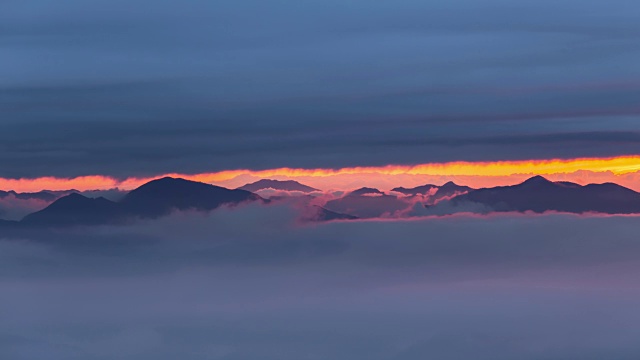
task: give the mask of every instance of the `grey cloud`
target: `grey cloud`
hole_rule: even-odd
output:
[[[290,127],[273,125],[246,131],[204,122],[192,123],[187,129],[182,122],[143,123],[109,123],[89,127],[79,123],[20,125],[10,127],[0,135],[2,152],[0,156],[4,177],[33,177],[45,175],[68,176],[106,173],[118,177],[176,172],[192,173],[240,168],[261,169],[280,166],[303,167],[331,167],[375,165],[394,163],[405,164],[457,160],[502,160],[530,158],[586,156],[608,156],[637,153],[638,133],[632,130],[568,132],[564,130],[531,129],[518,133],[504,134],[499,130],[491,130],[491,125],[499,128],[499,123],[484,123],[457,125],[466,128],[459,133],[452,125],[441,125],[440,134],[431,125],[410,123],[402,126],[403,130],[380,126],[354,125],[350,127],[338,124],[339,133],[329,126]],[[536,121],[536,127],[545,127],[555,121]],[[620,127],[629,126],[621,122]]]
[[[60,3],[7,1],[0,5],[0,112],[0,133],[7,134],[0,163],[6,177],[103,173],[119,176],[151,174],[170,171],[189,172],[242,167],[262,168],[283,166],[328,167],[433,161],[494,159],[507,154],[513,158],[566,157],[638,153],[635,142],[611,139],[610,131],[636,136],[639,88],[637,65],[640,50],[636,40],[640,30],[636,20],[640,9],[634,1],[622,0],[606,3],[575,1],[510,2],[504,1],[363,1],[225,1],[219,2],[125,1],[96,1],[89,3],[75,0]],[[568,137],[563,147],[546,139]],[[537,139],[521,143],[522,137]]]

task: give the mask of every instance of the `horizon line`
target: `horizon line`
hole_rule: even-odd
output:
[[[337,168],[296,168],[284,167],[260,170],[241,169],[191,174],[171,173],[160,174],[153,176],[135,176],[120,178],[108,175],[82,175],[74,177],[63,177],[47,176],[31,178],[0,178],[0,188],[20,192],[54,191],[75,189],[79,191],[119,189],[124,190],[131,190],[149,181],[165,177],[177,177],[232,188],[236,188],[258,179],[295,180],[323,190],[344,190],[357,187],[352,185],[386,188],[394,182],[405,182],[394,186],[412,186],[423,185],[428,182],[441,183],[448,181],[456,181],[467,186],[480,185],[498,186],[525,180],[529,177],[539,175],[548,177],[553,181],[572,181],[583,185],[590,181],[601,182],[614,182],[640,191],[640,155],[624,155],[613,157],[589,157],[566,159],[541,159],[473,162],[469,161],[437,162],[409,165],[360,166]]]

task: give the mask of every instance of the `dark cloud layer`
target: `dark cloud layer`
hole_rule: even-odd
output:
[[[204,215],[180,214],[159,221],[124,227],[108,227],[56,232],[33,232],[0,236],[0,358],[20,360],[45,359],[281,359],[514,359],[635,359],[640,357],[637,278],[640,273],[637,236],[638,226],[636,217],[586,217],[562,215],[531,216],[461,217],[393,222],[350,222],[308,226],[295,225],[295,211],[284,206],[265,211],[258,205]]]
[[[171,171],[194,172],[244,167],[263,168],[280,166],[327,167],[455,160],[591,156],[637,153],[640,86],[639,60],[640,8],[634,0],[602,2],[566,1],[363,1],[131,1],[34,1],[4,1],[0,6],[0,166],[5,177],[94,174],[137,175]]]

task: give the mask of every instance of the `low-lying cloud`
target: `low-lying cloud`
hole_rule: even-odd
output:
[[[637,217],[554,215],[455,216],[396,221],[382,220],[340,222],[300,225],[297,212],[287,205],[258,205],[221,209],[209,214],[177,214],[161,220],[116,227],[77,228],[64,231],[33,231],[0,235],[0,357],[8,359],[335,359],[566,359],[637,358],[640,354],[637,306],[640,295],[636,280],[640,274]]]
[[[19,220],[29,214],[43,209],[51,203],[47,201],[38,199],[21,199],[12,194],[10,194],[0,199],[0,219],[11,220]]]

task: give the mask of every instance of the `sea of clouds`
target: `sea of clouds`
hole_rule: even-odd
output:
[[[319,224],[299,224],[297,211],[285,205],[251,205],[202,214],[180,213],[164,219],[126,226],[24,231],[0,234],[0,359],[30,359],[64,360],[123,359],[127,360],[222,359],[291,360],[310,359],[636,359],[640,357],[640,313],[636,310],[640,299],[640,246],[638,217],[625,216],[529,215],[463,215],[405,220],[348,221]]]

